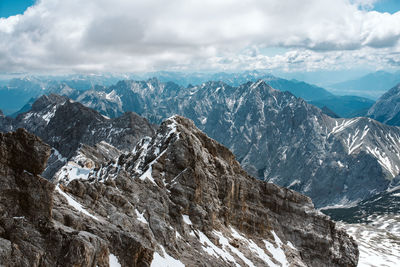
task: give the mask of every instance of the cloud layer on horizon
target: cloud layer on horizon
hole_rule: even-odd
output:
[[[374,12],[368,9],[376,0],[281,0],[230,0],[226,1],[204,0],[172,0],[168,1],[156,0],[136,1],[122,0],[90,0],[84,1],[40,0],[23,14],[6,18],[0,18],[0,72],[119,72],[169,70],[230,70],[262,68],[266,69],[299,70],[350,68],[357,65],[369,65],[383,68],[400,65],[400,11],[394,14]],[[260,52],[270,47],[282,47],[288,51],[277,55],[267,56]]]

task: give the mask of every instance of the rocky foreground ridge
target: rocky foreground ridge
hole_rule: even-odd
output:
[[[132,152],[110,160],[98,153],[95,147],[81,149],[80,166],[83,175],[71,176],[61,171],[57,174],[58,180],[55,185],[39,175],[45,168],[52,149],[38,138],[21,129],[13,133],[0,134],[0,263],[5,266],[108,266],[112,264],[130,266],[235,266],[356,266],[358,259],[357,244],[342,230],[338,229],[328,217],[316,211],[310,199],[294,191],[255,179],[245,172],[228,149],[208,137],[194,126],[193,122],[182,117],[175,116],[162,123],[154,138],[144,138]],[[99,149],[112,149],[104,141]]]

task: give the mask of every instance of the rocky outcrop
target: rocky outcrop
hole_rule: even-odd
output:
[[[50,147],[22,129],[15,133],[1,134],[1,147],[4,159],[26,160],[29,155],[38,159],[26,170],[23,160],[10,165],[10,160],[1,161],[1,178],[0,258],[4,266],[108,266],[111,261],[117,261],[123,266],[164,266],[167,262],[174,266],[247,266],[356,266],[358,258],[357,246],[351,238],[324,215],[314,210],[311,200],[307,197],[288,189],[252,178],[240,166],[230,151],[198,130],[191,121],[176,115],[164,122],[153,138],[145,138],[137,145],[132,153],[122,154],[105,143],[100,144],[98,148],[81,147],[79,155],[75,156],[76,164],[90,173],[84,178],[67,179],[61,175],[56,186],[37,175],[45,166],[45,159],[50,155]]]
[[[137,241],[131,237],[122,235],[117,229],[109,226],[103,222],[98,224],[96,220],[84,218],[73,212],[64,197],[55,189],[55,185],[37,175],[43,171],[46,165],[46,160],[50,155],[51,149],[38,138],[20,128],[17,132],[4,134],[0,133],[0,265],[3,266],[109,266],[110,251],[113,247],[111,242],[121,242],[120,249],[126,249],[126,253],[130,253],[131,258],[126,266],[138,266],[142,262],[151,262],[152,251],[146,249]],[[62,224],[56,219],[60,217],[64,219]]]

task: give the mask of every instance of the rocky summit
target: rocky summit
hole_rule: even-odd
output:
[[[123,153],[104,142],[95,147],[81,147],[78,154],[70,164],[80,169],[75,176],[60,170],[53,184],[37,175],[44,170],[51,149],[39,139],[23,130],[12,133],[0,134],[0,186],[0,260],[3,266],[216,266],[357,266],[358,250],[355,241],[326,216],[315,210],[310,198],[288,189],[253,178],[244,171],[229,150],[197,129],[192,121],[179,116],[174,116],[163,122],[154,136],[142,139],[131,153]]]

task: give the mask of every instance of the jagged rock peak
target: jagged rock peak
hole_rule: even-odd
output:
[[[136,192],[133,206],[146,215],[144,221],[150,221],[152,230],[155,235],[151,242],[156,244],[188,265],[199,264],[228,266],[235,262],[239,264],[248,264],[247,260],[255,265],[271,264],[258,258],[252,249],[248,250],[249,245],[260,248],[265,240],[280,240],[281,244],[293,244],[296,251],[286,250],[285,246],[281,246],[290,262],[296,266],[356,266],[358,257],[357,245],[345,232],[336,228],[334,223],[326,216],[314,210],[313,204],[309,198],[294,191],[255,179],[243,171],[233,154],[226,148],[200,131],[191,120],[175,115],[163,122],[154,137],[142,139],[132,153],[120,156],[117,163],[111,163],[91,175],[88,180],[92,182],[96,180],[108,184],[116,184],[119,190],[123,192],[127,190]],[[245,259],[213,258],[214,253],[219,249],[228,254],[235,249],[227,244],[235,244],[237,250],[246,255]],[[78,192],[81,185],[76,182],[67,185]],[[170,229],[176,229],[177,233],[173,234]],[[184,238],[186,245],[181,243]],[[197,253],[192,249],[197,247]]]
[[[36,100],[32,105],[32,111],[40,111],[49,106],[50,105],[58,105],[64,103],[69,100],[67,97],[54,94],[50,94],[48,95],[43,95]]]
[[[0,162],[11,167],[12,168],[23,171],[24,170],[35,175],[40,174],[44,171],[46,164],[51,152],[51,147],[42,142],[41,139],[32,134],[28,133],[25,129],[21,128],[15,132],[5,133],[0,133]]]

